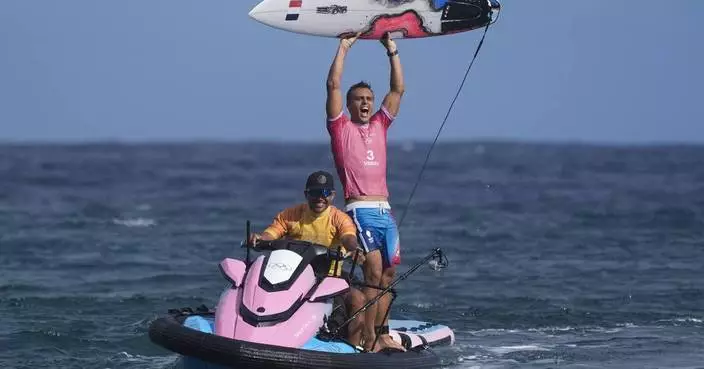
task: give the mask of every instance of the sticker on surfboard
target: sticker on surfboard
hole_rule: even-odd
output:
[[[496,0],[263,0],[250,11],[249,16],[259,22],[274,28],[301,34],[337,38],[361,32],[360,39],[379,39],[389,32],[393,38],[419,38],[452,34],[469,31],[487,26],[487,24],[494,22],[500,10],[500,3]]]

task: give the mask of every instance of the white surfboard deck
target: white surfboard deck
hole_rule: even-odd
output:
[[[250,11],[249,16],[261,23],[279,29],[296,33],[316,36],[337,38],[361,32],[360,39],[378,39],[388,32],[392,38],[418,38],[452,34],[481,28],[494,21],[500,10],[500,5],[497,0],[263,0]]]

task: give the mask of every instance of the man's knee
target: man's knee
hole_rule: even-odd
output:
[[[383,276],[385,277],[390,276],[392,277],[395,276],[396,272],[396,267],[394,265],[384,268],[383,272]]]
[[[381,283],[382,279],[382,261],[381,256],[379,251],[378,251],[368,253],[364,265],[364,277],[366,282],[370,285],[377,286]]]
[[[383,280],[383,274],[381,270],[376,268],[371,270],[367,272],[365,272],[365,278],[367,283],[373,286],[378,286]]]
[[[354,310],[360,309],[366,302],[366,298],[364,294],[359,290],[355,288],[351,288],[347,296],[346,300],[348,307]],[[352,310],[351,313],[355,313]]]
[[[396,273],[396,268],[395,266],[391,266],[384,269],[381,276],[381,280],[384,285],[387,285],[391,283],[395,277]]]

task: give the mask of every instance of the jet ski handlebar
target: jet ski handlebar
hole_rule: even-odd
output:
[[[285,249],[293,251],[301,255],[305,253],[312,253],[314,257],[325,256],[333,260],[338,260],[351,259],[355,253],[343,253],[340,249],[330,248],[323,245],[307,241],[300,240],[278,239],[276,240],[257,240],[253,243],[246,242],[242,242],[242,247],[247,247],[252,250],[260,252],[277,250],[280,249]]]

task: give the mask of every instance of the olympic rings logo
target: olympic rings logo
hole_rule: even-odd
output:
[[[275,262],[271,263],[268,263],[267,268],[268,269],[276,269],[280,271],[288,272],[292,271],[292,267],[289,265],[285,263],[279,262]]]

